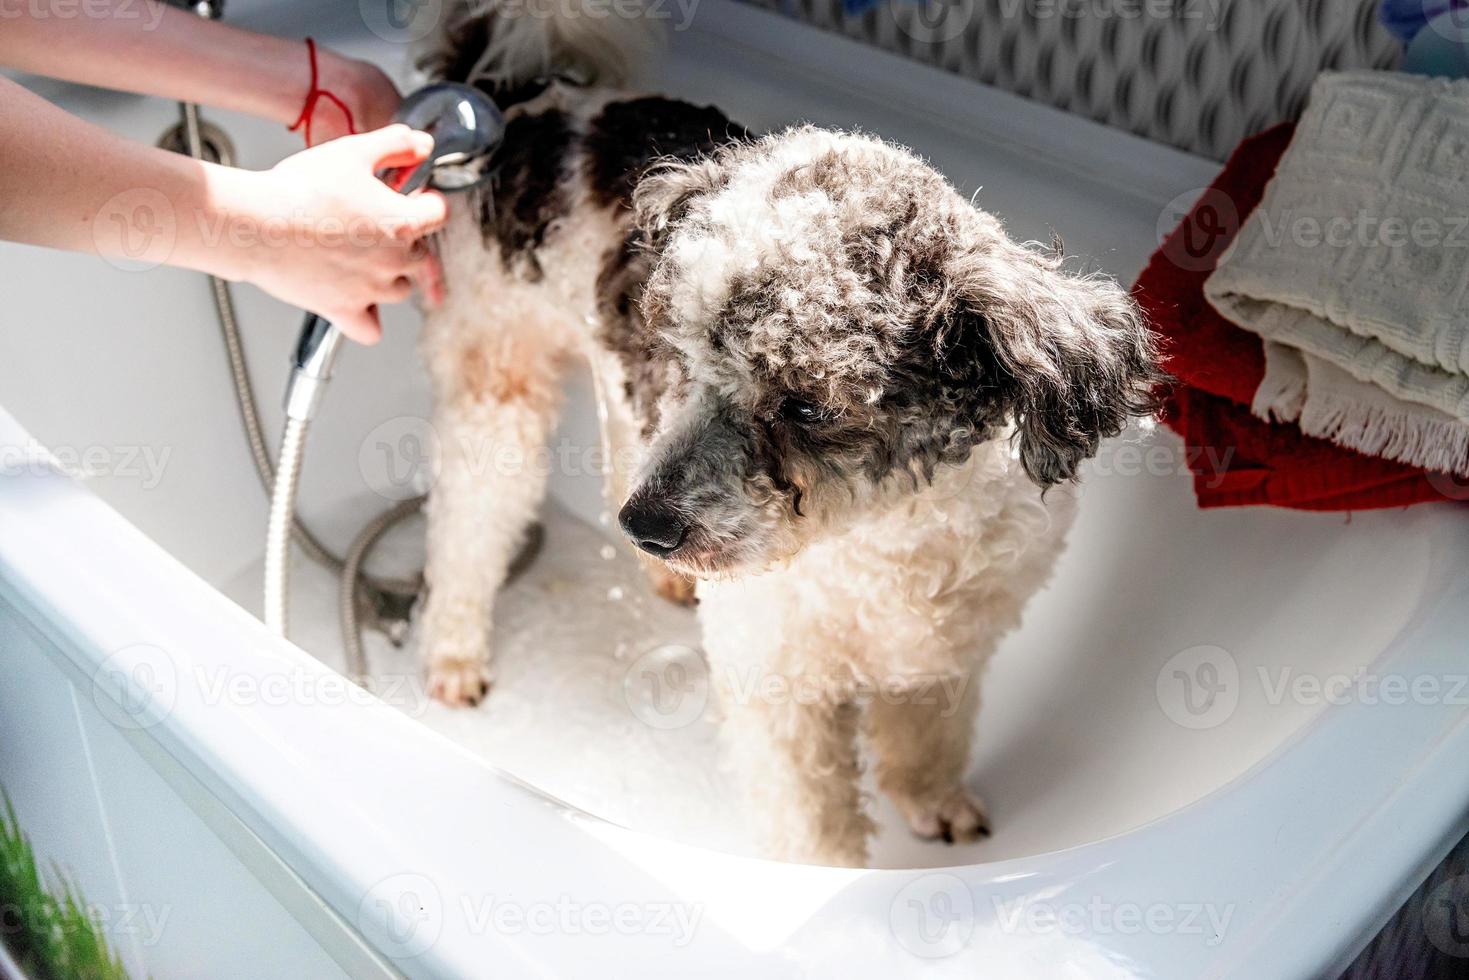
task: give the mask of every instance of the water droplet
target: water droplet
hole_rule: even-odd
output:
[[[607,593],[607,598],[611,601],[618,602],[624,598],[624,590],[619,586],[612,586]]]
[[[604,510],[598,514],[598,523],[603,526],[610,526],[612,522],[612,516],[610,511]]]
[[[615,559],[617,554],[616,548],[610,544],[602,545],[599,553],[601,558],[607,561],[611,561]]]

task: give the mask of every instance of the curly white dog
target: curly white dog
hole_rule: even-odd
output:
[[[610,478],[622,525],[666,597],[699,601],[707,654],[720,685],[729,750],[747,781],[755,822],[772,857],[860,866],[872,826],[859,800],[859,726],[871,745],[878,782],[921,836],[963,841],[989,832],[982,804],[961,786],[978,701],[977,673],[1049,573],[1072,515],[1073,499],[1063,486],[1100,441],[1152,407],[1155,349],[1129,297],[1111,280],[1067,275],[1052,252],[1016,243],[913,153],[868,136],[802,127],[755,139],[714,109],[617,90],[638,35],[619,19],[558,16],[499,1],[457,11],[427,66],[436,76],[483,86],[506,110],[510,122],[489,198],[458,203],[442,244],[449,302],[430,316],[424,337],[446,457],[430,504],[430,592],[422,622],[432,692],[448,703],[475,703],[487,690],[491,601],[544,490],[535,473],[480,472],[472,447],[536,448],[555,420],[562,359],[579,352],[591,360],[609,396],[608,438],[641,460],[635,472]]]

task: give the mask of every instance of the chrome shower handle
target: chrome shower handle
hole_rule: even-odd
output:
[[[343,342],[342,332],[324,318],[308,312],[299,335],[293,358],[293,366],[285,398],[285,411],[288,418],[305,421],[313,418]]]

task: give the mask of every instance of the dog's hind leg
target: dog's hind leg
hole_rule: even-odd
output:
[[[448,329],[429,335],[429,364],[437,392],[434,425],[440,444],[440,470],[430,494],[428,516],[427,600],[421,623],[420,648],[427,664],[429,692],[450,705],[475,704],[488,689],[492,603],[541,501],[548,475],[536,460],[554,420],[560,392],[558,350],[546,339],[556,333],[552,325],[521,322],[500,329],[456,332]]]
[[[969,673],[947,677],[936,677],[874,698],[867,711],[865,728],[875,757],[876,784],[893,801],[917,836],[950,842],[974,840],[990,834],[988,819],[981,801],[964,788],[961,781],[966,767],[979,699],[977,677]]]

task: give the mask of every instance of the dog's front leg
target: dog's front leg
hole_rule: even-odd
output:
[[[558,391],[556,362],[552,352],[504,338],[494,345],[469,345],[437,361],[435,428],[440,444],[440,471],[430,494],[428,513],[427,601],[423,615],[420,647],[427,664],[429,694],[450,705],[475,704],[484,696],[489,684],[489,643],[493,601],[543,496],[547,474],[537,458],[554,419]]]
[[[982,801],[965,789],[961,782],[967,763],[978,704],[977,678],[971,673],[925,679],[899,689],[884,691],[870,703],[866,717],[866,732],[875,757],[877,785],[892,800],[917,836],[951,843],[972,841],[991,833]]]
[[[721,684],[721,700],[725,716],[723,733],[750,809],[750,821],[758,843],[767,857],[803,863],[858,867],[865,865],[867,840],[874,826],[863,810],[859,786],[860,764],[856,741],[858,707],[850,702],[810,696],[801,680],[771,676],[755,678],[756,684],[735,683]]]

